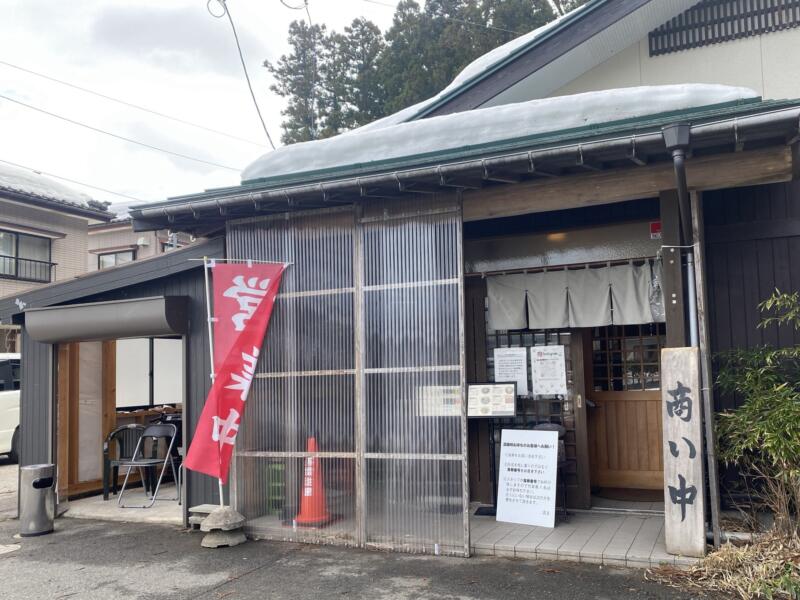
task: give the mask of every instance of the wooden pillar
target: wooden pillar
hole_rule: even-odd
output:
[[[663,263],[663,287],[666,321],[666,347],[684,347],[687,343],[685,314],[684,288],[681,263],[681,250],[674,247],[682,245],[682,240],[680,232],[680,218],[677,190],[667,190],[660,193],[660,216],[662,228],[662,243],[664,247],[662,251]]]
[[[486,310],[485,306],[487,291],[485,278],[469,277],[465,279],[465,307],[466,377],[467,383],[481,383],[487,381],[486,328]],[[489,446],[490,444],[488,419],[470,419],[468,423],[468,451],[470,500],[490,504],[493,500],[493,493],[490,470]]]
[[[697,297],[698,333],[700,356],[700,364],[705,432],[705,445],[707,460],[707,469],[709,485],[709,503],[714,545],[719,547],[720,541],[720,506],[718,468],[715,447],[716,439],[714,425],[713,375],[711,361],[710,336],[708,318],[708,288],[705,252],[705,232],[702,196],[700,192],[692,192],[691,196],[694,248],[694,262]]]

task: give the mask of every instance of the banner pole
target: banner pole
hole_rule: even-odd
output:
[[[213,335],[213,321],[211,309],[210,292],[208,269],[210,265],[207,256],[203,257],[205,293],[207,317],[208,336],[209,340],[210,368],[210,377],[213,384],[215,377],[214,354]],[[224,506],[223,483],[222,478],[218,479],[219,491],[219,500],[220,506]]]

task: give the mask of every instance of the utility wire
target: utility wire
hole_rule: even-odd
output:
[[[480,23],[465,20],[454,17],[446,16],[445,19],[471,26],[476,27],[513,34],[517,36],[523,35],[523,33],[511,30]],[[394,5],[376,0],[362,0],[363,2],[384,7],[395,9]]]
[[[0,60],[0,64],[71,88],[108,100],[123,105],[189,126],[246,143],[263,147],[263,143],[254,141],[195,123],[176,117],[114,97],[77,85],[68,82],[3,60]]]
[[[211,4],[215,0],[208,0],[207,5],[208,12],[215,18],[221,18],[226,15],[232,30],[240,60],[250,94],[263,129],[269,143],[274,151],[275,145],[265,123],[255,96],[252,85],[246,65],[238,35],[232,16],[225,0],[216,0],[223,10],[223,14],[217,14],[212,11]]]
[[[59,115],[10,97],[0,94],[0,98],[38,112],[105,135],[137,145],[177,157],[200,163],[233,171],[239,172],[243,169],[228,166],[194,157],[135,140],[124,136],[109,132],[75,120]]]
[[[5,160],[0,159],[0,163],[4,163],[18,168],[31,171],[35,173],[58,179],[89,188],[138,202],[144,202],[141,199],[104,188],[68,178],[43,171]]]

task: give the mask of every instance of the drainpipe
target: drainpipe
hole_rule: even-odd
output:
[[[678,197],[683,243],[686,252],[689,334],[691,347],[699,347],[699,328],[697,308],[697,294],[692,219],[685,167],[686,153],[691,143],[691,125],[687,123],[677,123],[662,128],[662,134],[667,150],[671,152],[673,159]],[[710,394],[711,380],[701,382],[705,422],[706,472],[709,476],[710,495],[709,499],[712,535],[714,545],[718,547],[720,543],[720,511],[716,477],[710,477],[716,474],[716,450],[714,446],[713,423],[714,414]],[[708,356],[701,356],[701,361],[708,361]]]
[[[673,160],[678,198],[682,238],[684,247],[686,248],[688,310],[690,345],[695,348],[699,346],[698,331],[696,293],[696,285],[694,269],[694,257],[691,248],[693,240],[691,220],[691,212],[685,166],[686,153],[690,145],[691,127],[689,123],[677,123],[662,128],[662,134],[667,150],[671,152]]]

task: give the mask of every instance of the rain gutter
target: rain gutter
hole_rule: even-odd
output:
[[[546,149],[515,152],[503,155],[435,165],[343,179],[262,190],[251,190],[210,198],[196,199],[168,205],[144,207],[130,210],[134,221],[192,215],[198,220],[202,211],[221,211],[230,208],[251,206],[258,210],[262,202],[290,202],[293,197],[304,195],[319,195],[324,198],[336,193],[353,192],[365,195],[368,188],[383,186],[402,187],[416,180],[436,178],[445,186],[448,178],[480,170],[500,170],[513,166],[526,168],[529,173],[536,175],[538,166],[552,161],[581,159],[596,154],[608,154],[616,152],[623,156],[629,155],[632,148],[653,147],[665,148],[662,133],[660,129],[649,133],[624,135],[616,138],[574,143]],[[691,126],[691,137],[695,147],[706,141],[732,142],[738,146],[765,129],[780,128],[797,133],[800,122],[800,106],[768,112],[734,117]]]

